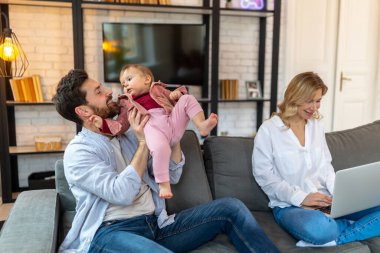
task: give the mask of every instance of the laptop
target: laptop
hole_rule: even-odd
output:
[[[380,205],[380,161],[378,162],[372,163],[337,171],[336,174],[332,204],[330,213],[322,208],[318,210],[323,211],[332,218],[336,218]]]

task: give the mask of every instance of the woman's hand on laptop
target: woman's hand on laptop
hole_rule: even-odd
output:
[[[332,198],[326,195],[319,192],[314,192],[316,193],[311,193],[307,195],[301,204],[301,207],[323,207],[331,205],[332,201]]]

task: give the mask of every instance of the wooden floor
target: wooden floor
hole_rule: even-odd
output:
[[[12,207],[13,207],[13,203],[9,203],[3,204],[1,200],[0,201],[0,221],[2,221],[6,220]]]
[[[13,203],[2,203],[2,199],[0,195],[0,221],[2,221],[6,220],[10,212],[12,207],[13,207]],[[17,197],[19,193],[13,193],[12,196],[14,199],[17,198]]]

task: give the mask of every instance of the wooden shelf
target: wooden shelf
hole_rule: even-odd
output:
[[[19,102],[8,100],[6,102],[7,107],[8,106],[23,106],[34,105],[32,106],[37,105],[53,105],[53,102],[49,101],[39,102]]]
[[[237,16],[256,17],[270,17],[274,15],[274,11],[268,10],[255,10],[237,9],[232,8],[230,9],[222,8],[220,9],[220,13],[221,15],[230,16]]]
[[[212,13],[212,9],[210,7],[194,6],[188,6],[166,5],[139,4],[116,3],[108,2],[101,2],[83,1],[81,7],[85,9],[91,9],[112,10],[133,11],[144,12],[167,13],[191,14],[198,14],[209,15]]]
[[[255,98],[251,99],[218,99],[218,102],[222,102],[222,103],[226,102],[230,102],[234,103],[239,102],[255,102],[266,101],[270,101],[270,99],[268,98]]]
[[[220,103],[236,103],[253,102],[270,102],[270,98],[255,98],[251,99],[218,99],[217,102]],[[211,103],[211,99],[207,98],[201,98],[196,100],[200,103]]]
[[[71,8],[71,1],[69,0],[56,0],[52,1],[40,0],[2,0],[1,2],[5,4],[19,5],[34,6],[56,7],[64,7]]]
[[[10,155],[19,155],[36,154],[40,154],[59,153],[63,153],[66,147],[67,146],[61,146],[63,147],[59,150],[38,151],[37,151],[35,147],[36,146],[11,146],[10,145],[9,150]]]

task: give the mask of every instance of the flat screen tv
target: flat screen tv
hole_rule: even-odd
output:
[[[103,45],[104,67],[104,77],[106,82],[119,82],[119,75],[121,67],[127,63],[138,64],[142,64],[150,68],[154,75],[156,81],[160,80],[165,83],[170,84],[197,85],[203,85],[204,79],[207,72],[205,61],[206,51],[206,29],[205,25],[199,24],[153,24],[119,23],[103,23]]]

